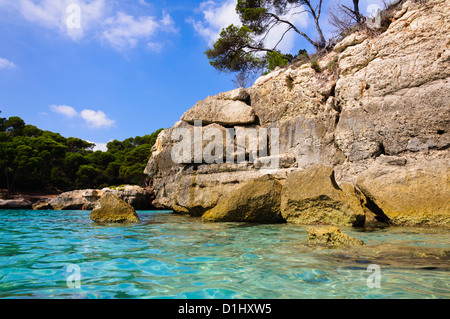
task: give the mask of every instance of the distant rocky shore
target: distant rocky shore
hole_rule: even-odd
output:
[[[97,202],[104,194],[109,193],[116,195],[132,206],[137,210],[151,210],[156,208],[152,204],[154,197],[152,189],[133,185],[118,186],[120,187],[97,189],[76,190],[62,193],[58,195],[35,195],[21,194],[15,195],[13,199],[0,199],[0,209],[23,209],[46,210],[93,210]]]

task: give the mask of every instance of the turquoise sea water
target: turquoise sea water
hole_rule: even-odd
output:
[[[386,254],[378,258],[348,254],[341,250],[314,248],[306,245],[306,227],[286,224],[272,225],[259,225],[232,223],[204,223],[197,219],[176,215],[169,212],[139,211],[142,224],[98,226],[89,219],[89,211],[37,211],[7,210],[0,212],[0,298],[241,298],[450,298],[450,264],[448,251],[450,247],[450,231],[444,230],[393,227],[366,231],[344,228],[345,233],[366,241],[367,245],[392,244],[413,248],[447,250],[447,254],[438,258],[404,257],[399,258],[397,253]],[[374,273],[367,271],[367,267],[374,264],[379,265],[379,288],[368,285]],[[80,277],[75,276],[78,268]]]

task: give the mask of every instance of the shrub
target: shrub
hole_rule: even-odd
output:
[[[320,66],[317,60],[311,60],[310,63],[311,68],[317,73],[320,73],[322,71]]]

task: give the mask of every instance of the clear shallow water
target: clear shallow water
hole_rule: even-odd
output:
[[[450,298],[450,266],[448,257],[434,260],[411,259],[400,263],[387,259],[352,258],[341,251],[312,248],[306,245],[306,227],[293,225],[254,225],[234,223],[204,223],[197,219],[180,216],[165,212],[139,211],[142,224],[98,226],[89,219],[89,212],[77,211],[30,211],[10,210],[0,212],[0,298],[215,298],[444,298]],[[386,244],[398,244],[410,247],[450,249],[450,231],[410,228],[390,228],[364,232],[344,227],[346,233],[363,240],[369,245]],[[367,266],[374,263],[380,264],[381,275],[380,288],[369,288],[366,281],[372,273],[367,271]],[[76,265],[81,271],[80,288],[67,288],[74,270],[71,265]]]

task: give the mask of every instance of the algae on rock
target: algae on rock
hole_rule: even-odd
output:
[[[309,244],[326,246],[329,247],[356,246],[360,246],[365,245],[364,241],[355,238],[345,234],[342,230],[336,227],[332,226],[322,226],[320,227],[307,227],[307,238]]]
[[[266,175],[246,183],[221,199],[215,207],[209,210],[202,216],[202,220],[207,221],[238,222],[271,223],[277,223],[283,221],[280,211],[281,184],[270,175]]]
[[[97,223],[136,223],[140,221],[138,216],[136,212],[132,206],[126,202],[110,192],[106,192],[97,202],[95,209],[90,213],[90,218]]]

